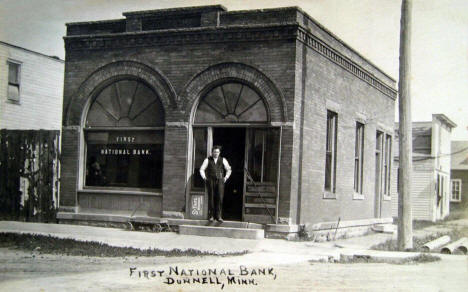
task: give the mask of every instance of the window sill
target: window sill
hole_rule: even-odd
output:
[[[336,201],[337,195],[336,197],[336,193],[333,193],[329,191],[324,191],[323,194],[323,199],[335,199]]]
[[[364,200],[364,198],[365,198],[363,194],[361,194],[354,192],[353,195],[353,200]]]
[[[450,200],[450,203],[461,203],[461,200]]]
[[[114,189],[98,188],[85,188],[77,191],[79,192],[77,193],[89,193],[110,194],[115,194],[136,195],[157,196],[162,196],[162,191],[158,190],[150,191],[151,190],[146,191],[140,190],[124,189],[118,190]]]
[[[391,196],[389,195],[383,195],[382,199],[384,200],[382,201],[391,201]]]

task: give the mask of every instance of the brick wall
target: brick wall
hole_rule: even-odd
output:
[[[163,175],[163,210],[179,212],[185,211],[185,182],[187,181],[186,174],[187,156],[188,134],[188,130],[186,126],[167,126],[165,132],[164,170]]]
[[[311,223],[326,221],[349,220],[374,218],[375,200],[375,157],[376,129],[393,135],[394,111],[394,100],[342,68],[316,52],[300,44],[298,51],[305,63],[302,67],[297,69],[298,74],[304,78],[296,77],[296,99],[300,95],[304,95],[302,104],[297,103],[295,112],[296,138],[303,142],[299,147],[302,159],[299,171],[298,183],[300,203],[300,213],[297,220],[303,223]],[[336,199],[324,199],[326,128],[327,109],[337,112],[338,116],[336,168]],[[357,121],[365,123],[364,135],[363,178],[363,198],[357,200],[354,195],[354,163],[355,129]],[[382,216],[390,216],[390,201],[382,201]]]
[[[75,50],[67,51],[65,71],[64,106],[65,113],[63,120],[65,126],[79,126],[87,104],[81,101],[79,106],[71,106],[73,100],[84,99],[89,100],[95,91],[90,81],[99,69],[113,62],[124,60],[142,64],[150,68],[162,76],[166,85],[176,93],[177,105],[171,106],[168,102],[165,106],[167,124],[165,135],[163,183],[163,210],[179,212],[185,208],[185,188],[188,146],[187,125],[190,119],[191,107],[185,108],[186,100],[181,100],[181,95],[189,84],[203,71],[219,63],[241,63],[254,68],[266,76],[281,94],[286,105],[286,114],[289,118],[294,115],[291,106],[294,102],[294,41],[269,41],[267,42],[246,42],[242,44],[235,42],[145,47],[105,50]],[[80,147],[80,139],[67,139],[68,146],[63,150],[70,159],[62,161],[62,169],[67,175],[62,184],[64,192],[62,192],[63,202],[70,202],[76,199],[76,193],[72,189],[80,186],[76,156]],[[291,168],[292,148],[288,147],[292,140],[291,130],[284,129],[283,134],[283,148],[281,169],[284,170],[285,175],[281,177],[281,195],[289,197],[288,174]],[[107,78],[114,78],[119,72],[105,72],[97,79],[104,83]],[[148,77],[142,75],[143,69],[132,72],[133,76],[142,77],[145,81]],[[289,217],[289,209],[280,209],[280,216]],[[289,205],[289,198],[280,199],[281,205]],[[126,73],[133,71],[123,67],[115,68]],[[253,87],[262,85],[254,80]],[[88,92],[89,96],[81,96],[81,92]],[[239,78],[246,78],[241,71]],[[174,127],[174,123],[183,123]]]

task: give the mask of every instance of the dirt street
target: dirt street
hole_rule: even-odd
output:
[[[468,264],[467,257],[459,256],[446,257],[438,262],[413,265],[311,263],[304,257],[287,254],[277,254],[261,252],[240,256],[222,257],[207,256],[201,257],[152,257],[104,258],[50,255],[41,255],[36,252],[31,253],[8,249],[0,249],[0,291],[121,291],[125,290],[140,291],[425,291],[468,291]]]

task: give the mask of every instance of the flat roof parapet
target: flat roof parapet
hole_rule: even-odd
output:
[[[113,45],[110,41],[118,38],[123,40],[121,46],[125,44],[125,40],[129,40],[129,45],[148,45],[154,43],[149,39],[158,39],[157,43],[162,45],[170,43],[170,39],[177,43],[183,42],[218,41],[257,41],[275,39],[296,39],[317,52],[395,100],[397,96],[395,79],[390,76],[307,14],[297,6],[263,9],[231,11],[220,5],[210,6],[200,6],[128,12],[123,13],[126,19],[106,21],[71,23],[67,24],[67,35],[65,39],[67,48],[82,49],[89,47],[101,48],[105,45]],[[145,38],[144,42],[128,39],[133,38]],[[224,34],[230,34],[228,39]]]
[[[198,13],[218,12],[227,11],[227,8],[221,5],[209,5],[205,6],[182,7],[163,9],[146,10],[140,11],[136,11],[126,12],[122,13],[123,16],[128,17],[133,17],[138,16],[142,17],[153,16],[165,16],[163,17],[178,15],[182,15]]]

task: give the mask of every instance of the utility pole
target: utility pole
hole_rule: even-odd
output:
[[[411,33],[411,18],[412,0],[402,0],[400,28],[400,45],[399,68],[399,160],[399,175],[398,212],[398,249],[401,250],[411,249],[413,246],[411,196],[412,174],[412,130],[411,107],[410,82],[411,78],[411,53],[410,49]]]

